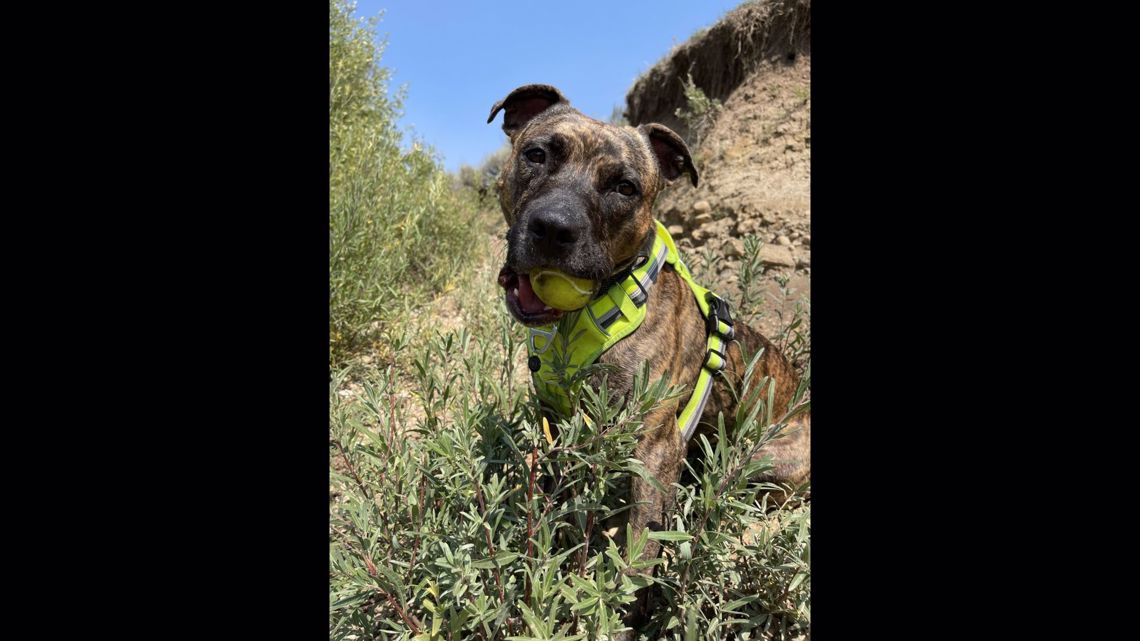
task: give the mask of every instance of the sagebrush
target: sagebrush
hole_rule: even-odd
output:
[[[375,20],[364,22],[353,18],[353,6],[342,0],[330,0],[329,189],[330,363],[340,364],[354,351],[375,343],[393,320],[408,314],[415,304],[452,284],[475,240],[471,227],[475,207],[463,191],[457,191],[430,148],[416,141],[408,150],[401,149],[402,135],[395,123],[400,113],[402,94],[388,95],[389,71],[380,65],[382,46],[375,43]]]
[[[480,336],[465,332],[438,336],[417,363],[411,382],[389,373],[365,387],[360,403],[345,404],[338,393],[339,377],[330,386],[331,467],[330,628],[331,638],[454,639],[601,639],[622,628],[620,616],[638,588],[656,584],[660,601],[648,626],[640,631],[652,639],[790,638],[804,635],[810,622],[810,506],[801,504],[796,493],[775,506],[768,492],[779,488],[753,480],[769,466],[752,458],[768,440],[779,436],[786,419],[750,388],[739,392],[757,402],[740,404],[738,433],[720,432],[714,444],[702,437],[686,483],[679,485],[671,531],[628,533],[629,549],[618,549],[600,524],[626,507],[624,489],[630,474],[648,475],[632,454],[642,415],[673,390],[640,376],[629,399],[609,398],[605,386],[582,389],[582,411],[559,423],[553,443],[546,439],[537,407],[526,386],[511,386],[513,361],[522,347],[506,325]],[[392,400],[398,387],[416,388],[420,405],[413,420]],[[660,559],[637,561],[648,536],[664,542]],[[628,568],[658,567],[655,576],[625,573]],[[797,408],[806,408],[807,378],[797,398]],[[557,479],[544,491],[544,479]]]
[[[685,98],[687,106],[677,108],[674,115],[680,119],[687,127],[689,140],[693,148],[698,148],[706,135],[711,129],[723,109],[721,102],[717,99],[708,97],[705,93],[694,81],[690,72],[682,83]]]

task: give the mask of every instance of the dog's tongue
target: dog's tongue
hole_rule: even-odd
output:
[[[525,274],[518,274],[518,296],[520,306],[525,313],[530,314],[540,314],[547,308],[546,304],[539,299],[532,288],[529,275]]]

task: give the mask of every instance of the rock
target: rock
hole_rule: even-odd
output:
[[[786,247],[791,245],[791,240],[785,235],[779,235],[776,242],[780,245]]]
[[[676,238],[684,235],[684,227],[680,225],[670,225],[667,229],[670,235]]]
[[[680,209],[676,207],[670,207],[661,214],[660,219],[667,225],[679,224],[683,223],[686,217]]]
[[[731,235],[732,226],[734,221],[730,219],[722,219],[711,224],[707,229],[715,236],[727,236]]]
[[[810,250],[800,250],[796,255],[797,267],[810,268]]]
[[[743,256],[744,250],[744,246],[741,240],[734,238],[730,238],[725,240],[721,246],[721,251],[724,256],[732,258],[738,258]]]
[[[709,212],[704,212],[696,215],[693,219],[693,225],[698,226],[703,225],[712,221],[714,216]]]
[[[735,234],[738,236],[742,236],[755,233],[759,231],[761,226],[759,220],[755,219],[745,219],[738,222],[735,229]]]
[[[791,251],[787,247],[765,244],[760,248],[759,257],[764,264],[788,267],[795,267],[796,263]]]
[[[811,243],[811,239],[810,235],[804,235],[801,239],[803,245],[808,246],[810,247]]]
[[[701,200],[694,203],[693,208],[694,213],[698,214],[711,211],[711,206],[709,202],[705,200]]]

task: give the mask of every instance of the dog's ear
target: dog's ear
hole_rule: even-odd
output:
[[[647,139],[651,151],[656,159],[661,172],[667,182],[671,182],[684,173],[688,173],[694,187],[698,186],[698,173],[693,163],[688,147],[678,134],[663,125],[656,123],[651,123],[638,126],[638,131]]]
[[[514,135],[528,122],[537,115],[556,104],[569,104],[568,100],[553,86],[542,84],[532,84],[519,87],[514,90],[505,98],[494,104],[486,122],[491,123],[500,110],[505,110],[502,128],[507,135],[513,139]]]

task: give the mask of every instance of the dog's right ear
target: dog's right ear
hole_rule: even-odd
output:
[[[505,98],[494,104],[487,121],[490,124],[500,110],[505,110],[502,128],[507,135],[513,139],[515,134],[528,122],[540,113],[557,104],[569,104],[568,100],[553,86],[542,84],[532,84],[519,87],[514,90]]]

